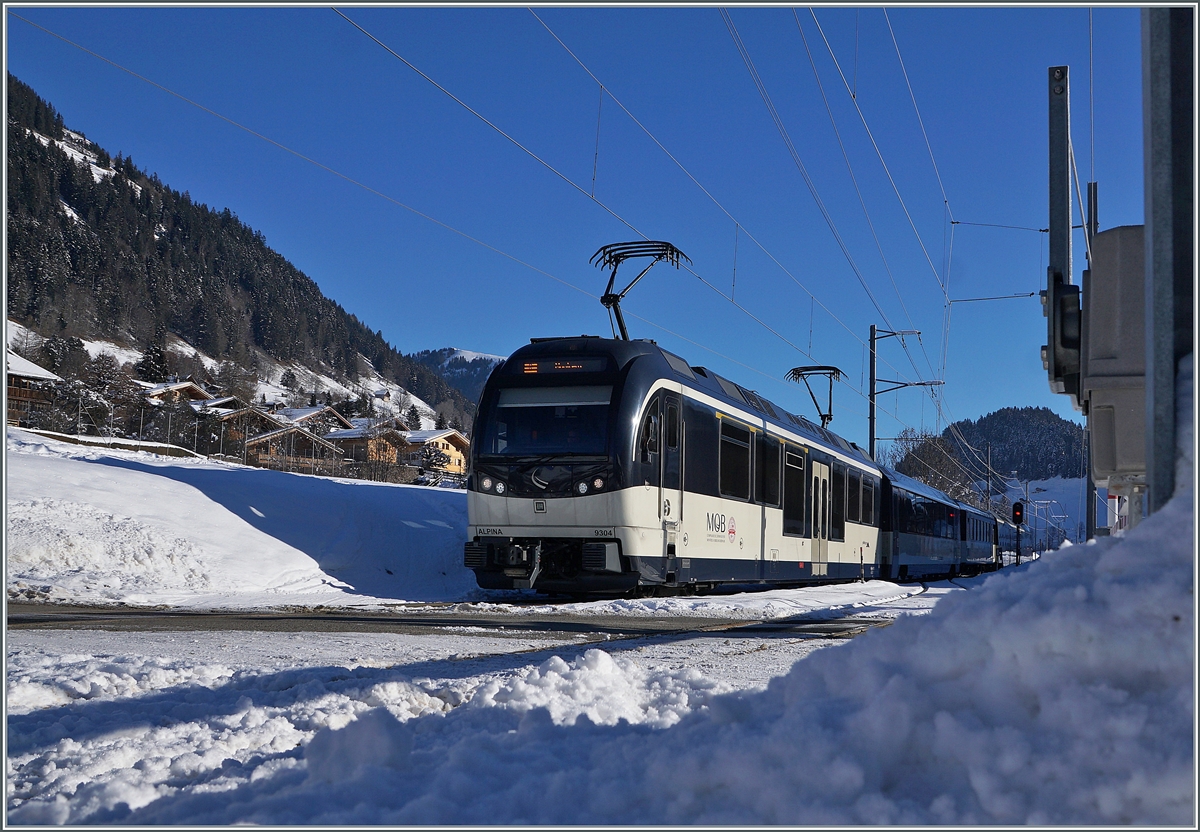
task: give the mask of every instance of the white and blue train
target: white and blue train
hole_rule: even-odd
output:
[[[469,537],[463,559],[484,589],[528,588],[563,594],[690,593],[726,584],[794,585],[876,578],[903,580],[974,573],[997,568],[1007,535],[1006,522],[876,463],[858,446],[703,367],[695,367],[651,341],[580,337],[535,339],[494,369],[480,398],[471,453],[468,492]]]

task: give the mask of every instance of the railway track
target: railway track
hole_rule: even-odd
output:
[[[387,611],[349,611],[342,609],[275,610],[259,612],[63,606],[9,603],[6,623],[10,630],[51,629],[163,632],[240,630],[276,632],[386,632],[418,635],[474,629],[497,635],[537,632],[564,634],[596,641],[652,636],[718,632],[759,636],[770,634],[818,638],[848,638],[892,622],[887,618],[814,618],[801,616],[760,621],[724,618],[666,616],[660,617],[587,615],[544,612],[522,612],[519,606],[507,613],[484,610],[463,609],[464,605],[422,605]]]

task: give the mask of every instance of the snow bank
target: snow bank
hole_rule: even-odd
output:
[[[10,682],[10,703],[27,713],[10,718],[9,767],[22,773],[10,797],[12,823],[363,824],[1188,824],[1193,812],[1193,515],[1188,492],[1125,536],[1051,552],[1040,561],[990,576],[977,591],[948,594],[927,617],[906,617],[834,649],[816,651],[762,691],[730,693],[693,670],[666,672],[592,648],[570,661],[554,657],[499,679],[431,682],[376,668],[255,674],[209,668],[189,684],[132,699],[100,701],[85,711],[36,707],[38,703],[103,693],[107,686],[137,687],[156,667],[123,659],[93,668],[71,691],[47,692],[54,671],[28,670],[29,687]]]
[[[131,812],[179,795],[232,796],[248,785],[290,777],[324,785],[348,783],[378,767],[405,767],[412,740],[405,723],[456,709],[478,711],[485,723],[545,708],[562,725],[584,720],[611,725],[621,721],[668,727],[733,685],[708,679],[693,669],[646,667],[630,658],[581,647],[572,662],[554,655],[533,666],[447,679],[415,678],[408,667],[281,667],[270,672],[236,666],[240,650],[226,663],[195,664],[187,660],[91,653],[53,656],[31,649],[16,649],[11,656],[8,686],[9,820],[15,823],[113,822],[132,818]],[[338,653],[336,644],[347,642],[350,650],[370,649],[367,638],[301,635],[311,653]],[[205,638],[243,644],[248,634],[229,633]],[[518,649],[497,645],[491,637],[489,649]],[[160,648],[164,635],[153,634]],[[384,633],[379,640],[401,638]]]
[[[141,452],[69,445],[10,427],[7,436],[7,577],[9,597],[18,600],[54,599],[86,603],[169,604],[196,607],[239,607],[293,603],[342,605],[401,600],[460,600],[476,591],[473,575],[460,564],[465,525],[465,494],[461,492],[282,473],[205,460],[167,458]]]

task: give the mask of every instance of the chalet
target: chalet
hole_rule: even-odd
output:
[[[180,402],[206,402],[217,398],[191,379],[181,381],[169,381],[151,385],[146,389],[144,394],[147,401],[152,405],[172,404]]]
[[[49,409],[53,401],[53,393],[46,389],[51,383],[61,381],[60,377],[11,351],[6,351],[7,391],[7,424],[12,425],[27,424],[30,414]]]
[[[406,435],[407,446],[402,450],[402,461],[412,465],[421,466],[424,450],[428,447],[433,447],[447,455],[449,461],[442,470],[451,473],[460,474],[465,473],[467,466],[467,454],[471,441],[455,429],[408,431]]]
[[[240,411],[250,406],[235,395],[208,399],[190,400],[190,406],[198,414],[219,416]]]
[[[342,465],[342,452],[338,446],[296,425],[292,424],[247,439],[245,443],[247,464],[277,470],[307,473],[335,473]]]
[[[285,422],[254,406],[246,406],[235,409],[214,408],[210,410],[203,407],[197,408],[193,405],[199,415],[214,416],[218,421],[220,427],[217,442],[218,455],[224,455],[228,452],[240,454],[236,449],[248,437],[252,439],[288,427]]]
[[[393,423],[384,423],[357,425],[351,428],[335,430],[325,434],[324,439],[335,444],[341,448],[345,459],[357,462],[382,462],[395,464],[399,462],[408,446],[404,431],[399,429]],[[370,420],[356,420],[354,422],[369,422]]]
[[[286,424],[296,425],[318,436],[324,436],[333,430],[343,430],[355,428],[354,424],[331,406],[325,405],[320,406],[301,408],[281,408],[274,411],[275,418]]]

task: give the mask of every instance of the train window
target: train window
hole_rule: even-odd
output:
[[[648,406],[639,435],[639,445],[641,460],[644,464],[652,462],[652,455],[659,453],[659,411],[658,400],[654,399]]]
[[[719,489],[722,496],[746,500],[750,498],[750,431],[726,420],[721,421]]]
[[[866,525],[874,525],[876,521],[874,515],[874,479],[868,476],[862,476],[861,501],[861,522]]]
[[[832,466],[831,480],[832,504],[831,521],[829,527],[829,540],[841,541],[845,539],[846,497],[846,465],[835,461]]]
[[[914,533],[916,524],[914,517],[914,513],[911,495],[908,492],[900,491],[898,499],[899,504],[897,513],[898,525],[899,531],[910,534]]]
[[[690,399],[684,399],[682,403],[683,417],[682,429],[684,434],[682,441],[684,461],[682,473],[686,481],[684,485],[688,491],[715,497],[719,496],[718,477],[719,422],[714,411]]]
[[[755,501],[770,506],[778,506],[780,501],[780,457],[781,445],[778,440],[759,433],[756,464],[757,479]]]
[[[669,449],[676,449],[679,445],[679,426],[678,407],[673,403],[669,403],[667,409],[666,432],[666,444]]]
[[[847,490],[847,507],[846,518],[847,522],[856,523],[860,522],[861,488],[861,472],[854,469],[850,469]]]
[[[484,428],[479,447],[481,452],[491,454],[604,453],[607,445],[607,426],[612,386],[564,386],[501,389],[496,400],[481,417]]]
[[[805,508],[806,504],[805,489],[805,459],[803,455],[789,450],[785,454],[785,464],[783,473],[784,485],[783,532],[786,535],[809,536],[805,524]]]

